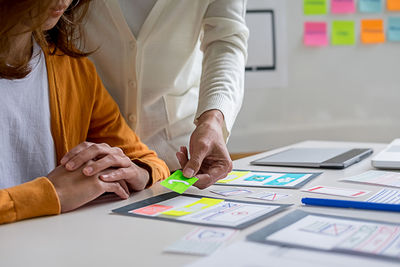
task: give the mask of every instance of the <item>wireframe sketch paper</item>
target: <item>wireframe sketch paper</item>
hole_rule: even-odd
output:
[[[266,218],[282,210],[291,205],[286,205],[263,203],[215,198],[206,197],[202,196],[185,194],[182,195],[172,192],[141,201],[113,210],[113,212],[130,216],[161,220],[210,226],[215,226],[242,229]]]
[[[357,182],[362,183],[379,185],[396,187],[400,187],[400,173],[396,172],[370,170],[359,175],[348,177],[339,180],[342,181]]]
[[[393,259],[400,259],[400,224],[395,224],[350,218],[309,213],[297,210],[289,214],[275,222],[248,236],[248,240],[259,242],[310,248],[321,250],[331,251],[362,255],[367,255],[384,258]]]
[[[256,187],[266,187],[289,188],[299,188],[322,173],[294,172],[287,173],[283,172],[270,172],[238,170],[234,170],[226,177],[216,182],[215,185],[241,186]]]
[[[301,190],[303,191],[313,193],[325,194],[330,195],[335,195],[349,197],[358,197],[363,196],[369,193],[370,191],[347,188],[344,188],[330,187],[318,185],[313,187],[306,189]]]
[[[237,230],[224,228],[206,227],[198,227],[189,233],[179,240],[170,245],[163,250],[164,252],[175,253],[189,254],[198,255],[207,255],[211,254],[221,247],[224,243],[232,238],[237,232]]]
[[[368,267],[398,267],[398,262],[382,260],[374,258],[369,258],[358,256],[318,251],[306,249],[291,248],[287,247],[262,244],[251,242],[240,241],[233,243],[227,247],[219,250],[210,256],[198,260],[193,263],[186,265],[186,267],[219,267],[223,266],[236,267],[264,266],[291,267],[353,267],[357,266]]]
[[[374,195],[365,201],[370,202],[377,203],[396,204],[400,204],[400,191],[398,190],[391,189],[387,188],[384,188]]]

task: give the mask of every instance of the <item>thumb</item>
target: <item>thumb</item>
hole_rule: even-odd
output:
[[[186,164],[183,170],[183,175],[188,178],[190,178],[194,176],[199,170],[206,155],[207,151],[208,150],[204,150],[200,149],[201,150],[195,150],[189,154],[191,154],[191,156],[189,160]]]

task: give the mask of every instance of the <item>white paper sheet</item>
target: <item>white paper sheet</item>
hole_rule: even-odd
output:
[[[300,249],[286,248],[278,246],[267,245],[244,241],[234,243],[228,247],[218,251],[211,256],[202,259],[186,266],[189,267],[219,267],[223,266],[236,267],[293,267],[353,267],[357,266],[368,267],[398,267],[398,263],[396,263],[368,258],[347,255],[306,250]]]

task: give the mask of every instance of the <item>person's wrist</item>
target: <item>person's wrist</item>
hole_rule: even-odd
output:
[[[196,125],[198,126],[204,123],[218,123],[219,126],[223,127],[224,123],[224,117],[223,113],[219,110],[215,109],[211,110],[209,110],[203,113],[198,117],[196,121]]]

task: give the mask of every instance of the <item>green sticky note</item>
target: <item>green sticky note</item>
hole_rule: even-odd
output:
[[[355,43],[355,25],[354,21],[333,21],[332,26],[332,44],[335,45],[354,45]]]
[[[303,3],[304,14],[307,15],[320,15],[327,14],[327,9],[328,11],[327,4],[327,0],[304,0]]]
[[[182,171],[178,170],[165,180],[163,180],[160,184],[165,187],[174,191],[181,194],[184,192],[199,179],[195,177],[189,178],[184,177]]]

